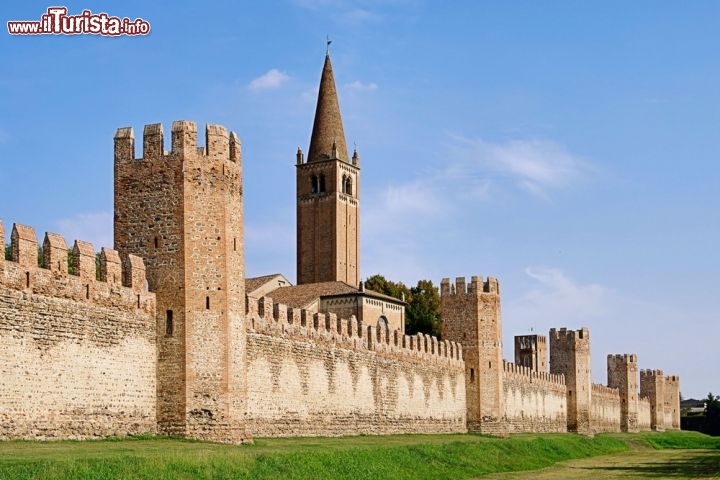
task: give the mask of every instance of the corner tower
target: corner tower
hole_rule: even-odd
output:
[[[158,430],[162,433],[206,440],[237,443],[246,439],[242,421],[246,406],[245,345],[245,306],[243,232],[243,206],[240,143],[237,136],[218,125],[208,125],[205,130],[205,147],[198,147],[196,123],[178,120],[172,124],[172,150],[165,152],[162,124],[146,125],[143,134],[143,153],[140,159],[135,158],[134,134],[132,128],[119,128],[115,136],[115,194],[114,240],[117,251],[139,255],[145,262],[149,286],[157,298],[156,330],[157,340],[157,408]]]
[[[314,122],[307,159],[300,148],[297,153],[297,284],[303,284],[330,281],[341,281],[357,287],[360,279],[359,269],[359,186],[359,157],[356,150],[351,159],[348,154],[330,56],[326,54],[320,85]]]

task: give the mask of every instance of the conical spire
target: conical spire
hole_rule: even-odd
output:
[[[325,59],[320,85],[314,122],[307,159],[310,162],[332,158],[334,149],[338,158],[346,162],[349,160],[335,84],[329,53],[327,53]]]

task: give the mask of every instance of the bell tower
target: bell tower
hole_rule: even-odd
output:
[[[327,52],[322,73],[313,128],[307,158],[298,147],[296,168],[297,180],[297,284],[302,284],[332,281],[341,281],[354,286],[359,285],[359,156],[356,150],[349,158],[330,57]]]

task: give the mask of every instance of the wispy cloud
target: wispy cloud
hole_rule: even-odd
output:
[[[271,90],[280,88],[290,77],[285,73],[277,69],[273,68],[261,76],[256,78],[249,83],[248,88],[253,91]]]
[[[376,23],[383,21],[384,16],[378,13],[362,8],[353,8],[355,9],[348,10],[341,13],[337,14],[337,20],[343,23],[357,25],[359,24]]]
[[[86,241],[92,243],[98,252],[102,247],[113,247],[113,212],[96,212],[94,213],[81,213],[69,218],[59,219],[55,223],[58,233],[64,236],[69,246],[77,239]]]
[[[524,139],[495,143],[479,139],[473,139],[451,134],[449,148],[457,160],[463,165],[479,167],[489,175],[512,180],[517,187],[539,197],[548,198],[550,190],[569,187],[583,179],[592,168],[589,162],[579,156],[572,153],[564,146],[551,140],[535,139]]]
[[[364,83],[358,80],[345,85],[345,89],[352,91],[375,91],[378,89],[378,85],[375,83]]]

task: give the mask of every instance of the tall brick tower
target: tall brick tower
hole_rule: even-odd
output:
[[[591,389],[590,354],[590,341],[589,330],[583,326],[581,330],[574,331],[563,328],[559,330],[550,329],[550,374],[565,374],[567,401],[567,417],[568,431],[584,434],[591,434],[590,415]]]
[[[619,354],[615,355],[608,355],[607,360],[608,387],[619,389],[621,403],[621,420],[620,427],[623,432],[639,432],[638,419],[638,371],[637,356],[633,354]]]
[[[354,286],[359,285],[359,179],[359,157],[356,150],[351,159],[348,154],[330,57],[327,53],[322,73],[314,122],[307,159],[300,148],[297,153],[297,284],[303,284],[328,281],[342,281]]]
[[[224,442],[240,442],[246,439],[242,423],[247,395],[244,370],[245,340],[244,317],[245,313],[243,215],[241,148],[238,137],[221,126],[207,125],[205,133],[205,147],[197,147],[197,124],[187,121],[179,121],[172,124],[172,151],[165,153],[162,124],[146,125],[143,134],[143,156],[136,161],[133,128],[119,128],[115,136],[115,216],[114,225],[115,247],[119,252],[140,255],[146,263],[149,287],[157,296],[157,337],[158,351],[157,374],[158,395],[157,412],[159,430],[163,433]]]
[[[469,431],[498,435],[507,435],[507,426],[503,421],[504,409],[502,380],[503,370],[502,357],[500,299],[498,280],[490,276],[484,283],[481,277],[473,276],[470,285],[466,287],[465,278],[461,277],[457,278],[453,286],[447,278],[441,281],[441,297],[442,339],[458,342],[462,345],[466,369],[466,389],[467,423]]]

